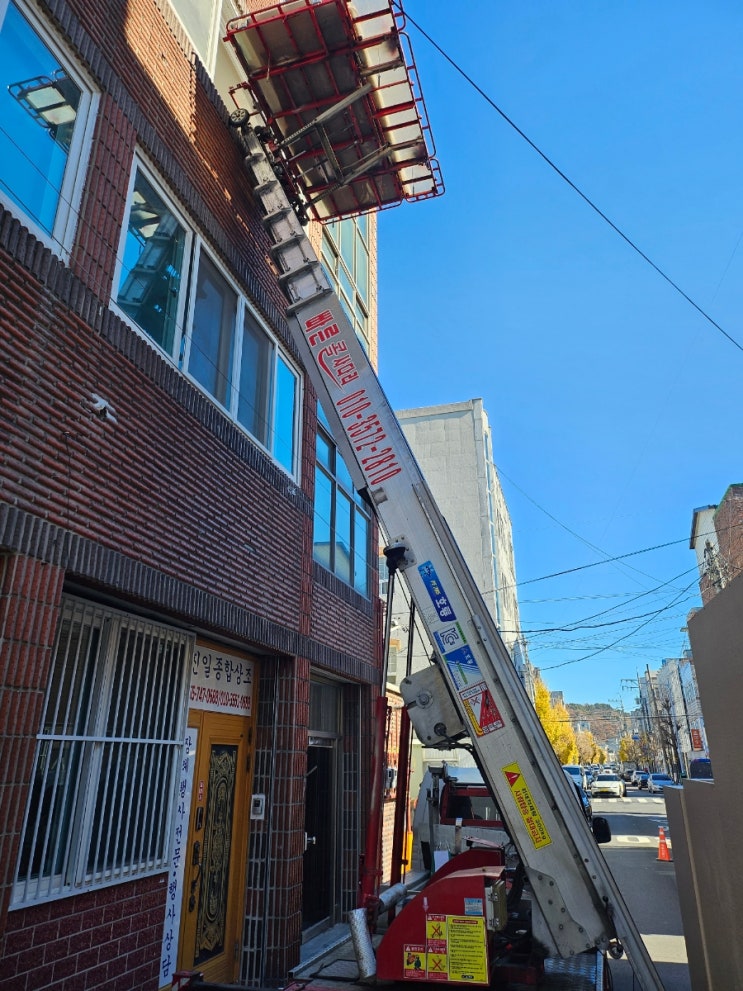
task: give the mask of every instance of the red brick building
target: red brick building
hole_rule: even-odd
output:
[[[0,989],[157,991],[178,968],[202,970],[210,980],[278,986],[297,962],[302,936],[334,922],[356,905],[359,855],[363,847],[373,704],[380,672],[376,526],[362,498],[350,490],[330,438],[318,427],[316,401],[291,340],[270,247],[226,121],[235,68],[221,39],[232,2],[7,0],[0,5],[0,761],[2,769],[0,908]]]
[[[719,504],[697,509],[693,515],[690,548],[696,551],[700,574],[700,588],[704,606],[743,570],[743,484],[730,484]]]

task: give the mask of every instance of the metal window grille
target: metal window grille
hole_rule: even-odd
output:
[[[45,900],[157,872],[168,866],[170,821],[175,810],[177,771],[181,757],[186,709],[186,682],[193,639],[185,633],[80,600],[67,597],[63,602],[21,842],[12,901],[13,906]]]

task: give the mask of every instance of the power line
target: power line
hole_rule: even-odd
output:
[[[564,182],[652,268],[707,321],[732,344],[743,353],[743,345],[733,337],[698,304],[668,275],[616,224],[599,208],[597,204],[572,181],[557,165],[495,102],[436,42],[405,10],[404,16],[436,50],[465,80],[543,160]],[[394,5],[403,12],[399,0],[393,0]]]
[[[661,614],[667,611],[677,605],[682,596],[688,592],[696,582],[695,580],[685,589],[671,602],[654,613],[647,619],[642,622],[633,630],[618,639],[612,643],[602,647],[595,651],[582,657],[543,667],[539,666],[541,670],[552,670],[581,662],[587,660],[615,647],[616,645],[633,636],[641,629],[650,623]]]
[[[583,629],[592,629],[631,621],[642,618],[650,613],[640,615],[598,624],[589,625],[588,620],[596,619],[647,596],[655,594],[668,585],[696,571],[696,567],[686,570],[678,575],[658,585],[654,588],[637,594],[631,599],[616,604],[606,609],[575,621],[566,627],[556,627],[551,629],[526,631],[530,634],[548,632],[573,632]]]

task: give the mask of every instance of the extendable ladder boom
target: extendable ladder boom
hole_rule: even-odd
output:
[[[633,921],[551,747],[459,549],[434,500],[371,365],[334,292],[257,136],[239,113],[231,119],[274,243],[274,253],[289,300],[288,313],[295,326],[297,345],[333,431],[333,435],[358,488],[367,492],[386,538],[405,554],[401,569],[437,655],[442,690],[422,691],[409,705],[413,722],[415,708],[443,706],[436,732],[445,737],[466,730],[516,846],[557,955],[565,958],[595,948],[619,955],[623,946],[643,991],[663,991],[661,983]],[[459,728],[452,733],[452,711]]]

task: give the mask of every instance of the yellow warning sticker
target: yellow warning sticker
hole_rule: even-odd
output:
[[[551,839],[529,789],[517,763],[513,763],[502,768],[504,774],[511,790],[518,810],[526,826],[533,844],[536,850],[551,843]]]
[[[421,944],[403,944],[403,980],[426,980],[426,972],[425,947]]]
[[[449,941],[448,946],[449,960],[449,981],[476,984],[488,985],[488,967],[487,940],[484,917],[450,916],[448,920]]]

